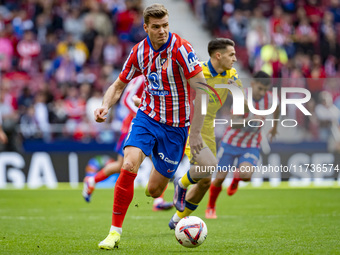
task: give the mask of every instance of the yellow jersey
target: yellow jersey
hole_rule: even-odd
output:
[[[215,118],[218,111],[222,106],[226,100],[229,92],[229,90],[225,88],[215,88],[215,84],[227,84],[229,79],[236,81],[237,85],[243,89],[242,82],[238,79],[238,75],[236,69],[234,68],[227,70],[220,74],[216,72],[212,65],[210,60],[202,63],[203,73],[207,83],[207,85],[211,86],[217,92],[217,96],[213,90],[209,90],[209,102],[207,107],[207,111],[201,132],[202,137],[204,142],[210,149],[216,158],[216,144],[214,128],[213,123]],[[188,157],[190,161],[191,158],[189,140],[188,139],[186,146],[185,153]],[[217,98],[220,97],[221,101]]]

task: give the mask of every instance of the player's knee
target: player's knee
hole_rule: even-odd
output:
[[[122,166],[123,169],[128,171],[131,172],[135,172],[135,164],[132,163],[134,162],[128,161],[124,161],[123,165]]]
[[[162,190],[160,188],[156,187],[151,187],[149,186],[148,190],[150,195],[152,196],[150,197],[156,198],[160,197],[162,193]]]
[[[241,179],[243,180],[241,181],[248,182],[252,179],[251,178],[252,173],[242,173],[241,171],[240,176]]]

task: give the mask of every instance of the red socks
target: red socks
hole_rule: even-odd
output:
[[[240,177],[239,169],[236,169],[238,170],[234,172],[234,176],[233,181],[240,181],[243,179],[241,178]]]
[[[104,173],[104,169],[102,169],[98,172],[97,172],[94,178],[95,183],[97,183],[106,179],[107,178],[109,177]]]
[[[137,175],[136,173],[133,173],[123,169],[121,169],[121,172],[119,177],[115,185],[114,196],[113,210],[112,221],[112,226],[116,227],[121,228],[128,208],[133,198],[134,192],[134,181]]]
[[[222,186],[218,187],[214,186],[213,183],[211,183],[210,188],[209,198],[208,207],[211,208],[215,208],[216,201],[218,196],[222,189]]]

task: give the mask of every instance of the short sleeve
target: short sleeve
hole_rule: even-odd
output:
[[[178,48],[177,55],[177,62],[182,68],[184,75],[186,79],[190,79],[191,78],[197,74],[202,71],[202,67],[194,50],[191,45],[187,42],[185,42]]]
[[[134,78],[142,74],[139,69],[138,67],[138,63],[136,53],[135,46],[130,52],[130,53],[126,61],[125,62],[121,72],[119,76],[120,80],[124,82],[124,83],[128,83]]]

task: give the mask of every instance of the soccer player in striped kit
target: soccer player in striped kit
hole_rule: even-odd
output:
[[[145,80],[143,74],[130,81],[123,93],[120,100],[120,104],[124,105],[129,111],[129,113],[124,119],[122,123],[121,134],[119,139],[115,150],[118,154],[116,162],[110,157],[104,155],[95,157],[91,159],[86,167],[87,172],[93,173],[93,175],[87,176],[84,178],[84,182],[82,194],[86,202],[90,202],[93,193],[95,189],[96,183],[100,182],[106,179],[113,174],[120,173],[123,163],[124,152],[123,151],[124,143],[129,131],[131,123],[133,119],[136,115],[140,104],[140,98],[143,92]],[[154,200],[153,207],[153,211],[166,210],[170,209],[174,206],[172,202],[166,202],[163,198],[163,194]]]
[[[190,87],[195,89],[196,94],[194,112],[192,119],[190,137],[190,146],[194,154],[199,152],[203,146],[203,141],[200,133],[204,118],[201,114],[201,98],[205,92],[199,88],[205,81],[201,66],[191,45],[176,34],[169,32],[168,11],[163,5],[154,4],[147,7],[144,11],[144,29],[149,36],[133,47],[118,78],[108,89],[104,96],[102,106],[94,111],[96,122],[104,122],[109,109],[119,98],[127,83],[136,76],[142,74],[146,77],[146,82],[142,97],[142,101],[136,116],[132,123],[131,128],[124,146],[124,160],[120,175],[115,185],[113,211],[111,228],[109,234],[103,241],[99,243],[99,247],[105,249],[112,249],[118,246],[122,232],[122,225],[128,208],[133,198],[134,182],[139,166],[145,158],[151,154],[154,166],[150,175],[148,186],[148,193],[154,198],[159,197],[174,174],[183,156],[190,123]]]
[[[219,166],[223,167],[224,166],[229,167],[233,166],[235,159],[238,159],[237,168],[240,169],[251,169],[251,167],[257,165],[260,155],[260,144],[262,139],[261,132],[261,124],[256,127],[244,126],[242,125],[235,128],[236,127],[228,127],[224,135],[217,154],[219,159]],[[267,73],[260,71],[254,74],[251,84],[252,90],[253,106],[258,110],[266,110],[272,106],[273,96],[271,92],[269,91],[271,86],[271,78]],[[206,218],[217,218],[216,213],[216,201],[222,189],[222,184],[228,173],[229,172],[217,172],[216,178],[212,182],[210,188],[209,200],[206,212]],[[237,190],[239,181],[250,181],[253,171],[235,171],[232,182],[227,190],[228,195],[233,195]],[[248,120],[255,119],[265,120],[266,116],[257,116],[250,112],[241,117],[246,120],[246,124]],[[269,133],[271,140],[277,133],[277,121],[273,122],[273,126]],[[274,113],[274,119],[279,119],[279,106]],[[248,98],[248,90],[246,87],[245,94],[246,98]],[[240,119],[238,119],[237,123],[240,123]],[[252,125],[254,126],[257,124],[253,123]]]

